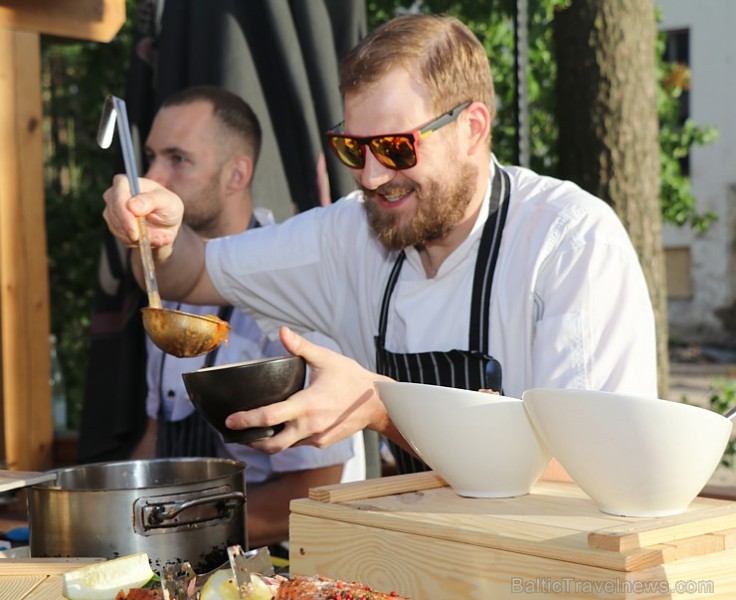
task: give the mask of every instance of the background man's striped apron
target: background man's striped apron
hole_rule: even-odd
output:
[[[203,418],[197,410],[187,417],[177,421],[169,421],[165,419],[164,410],[164,385],[163,381],[164,365],[168,357],[165,353],[162,358],[159,380],[159,391],[160,403],[157,424],[156,457],[161,458],[194,457],[215,457],[222,456],[224,445],[219,433],[210,425]],[[219,346],[207,354],[202,368],[214,366]],[[233,310],[232,305],[219,308],[218,317],[225,321],[229,321]]]
[[[224,456],[224,443],[219,433],[203,419],[196,410],[186,418],[178,421],[169,421],[165,419],[164,410],[164,396],[163,381],[164,365],[168,355],[164,354],[161,363],[159,379],[159,396],[160,400],[157,427],[156,456],[160,458],[193,457],[213,457]],[[202,368],[214,366],[220,346],[207,354]],[[233,311],[233,306],[223,306],[218,311],[218,317],[222,320],[229,321]],[[248,229],[259,228],[260,224],[252,213]]]

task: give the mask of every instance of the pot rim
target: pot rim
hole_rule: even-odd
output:
[[[185,486],[195,486],[201,484],[208,484],[239,473],[243,475],[247,467],[246,463],[234,459],[214,457],[179,457],[177,458],[165,458],[143,459],[112,461],[104,461],[54,469],[47,472],[56,474],[58,478],[30,486],[32,490],[89,492],[124,491],[147,489],[162,489]],[[79,486],[58,485],[59,476],[67,473],[71,474],[91,470],[104,470],[122,468],[129,464],[132,468],[138,465],[159,465],[164,463],[177,464],[213,463],[232,466],[232,471],[227,473],[213,474],[175,482],[152,482],[146,485],[135,485],[111,488]]]

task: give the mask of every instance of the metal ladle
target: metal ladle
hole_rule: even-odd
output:
[[[141,309],[144,328],[155,345],[165,352],[178,357],[192,357],[208,353],[227,340],[229,329],[228,323],[213,315],[197,315],[171,309],[162,308],[155,275],[154,265],[147,225],[143,217],[138,217],[139,232],[139,245],[149,306]],[[110,148],[116,123],[126,171],[132,196],[138,195],[140,191],[136,164],[128,120],[125,101],[111,94],[106,99],[97,134],[98,145],[103,148]]]

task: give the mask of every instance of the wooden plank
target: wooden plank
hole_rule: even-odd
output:
[[[38,34],[0,30],[0,173],[0,331],[2,335],[0,360],[6,461],[9,470],[47,471],[52,465],[52,424],[49,379],[49,303],[43,174],[42,116],[40,74],[40,44]]]
[[[352,580],[359,580],[377,589],[396,591],[414,598],[487,598],[512,600],[526,597],[579,599],[638,600],[645,598],[736,598],[736,578],[732,567],[736,558],[736,549],[683,560],[666,566],[657,565],[634,572],[623,572],[551,558],[521,554],[496,548],[471,546],[451,541],[300,515],[294,515],[290,524],[290,574],[295,575],[321,575]],[[707,592],[696,595],[672,590],[683,590],[693,585]]]
[[[591,547],[618,552],[622,552],[653,545],[736,527],[736,503],[726,501],[697,498],[686,512],[674,516],[649,519],[643,519],[638,522],[628,523],[590,532],[588,540]]]
[[[727,549],[736,548],[736,529],[729,529],[716,532],[713,534],[723,538],[724,547]]]
[[[714,534],[706,534],[683,539],[673,543],[657,545],[662,549],[663,555],[663,562],[666,563],[693,557],[697,557],[722,551],[726,549],[725,537]]]
[[[29,598],[35,589],[46,580],[48,576],[36,574],[37,575],[15,576],[0,576],[0,600],[16,600]],[[54,597],[54,600],[59,600],[61,588],[58,595]]]
[[[620,517],[604,513],[574,484],[558,482],[541,482],[534,487],[531,494],[517,498],[497,499],[461,498],[447,487],[411,491],[413,482],[398,476],[390,485],[403,491],[398,494],[357,499],[333,504],[306,499],[294,500],[291,505],[292,516],[301,515],[371,527],[383,531],[392,531],[465,544],[474,547],[490,547],[512,552],[598,566],[603,568],[628,572],[654,567],[671,560],[717,552],[729,547],[725,535],[709,535],[733,527],[734,503],[697,498],[687,513],[668,518],[650,519]],[[370,495],[375,489],[369,481],[362,488]],[[361,496],[351,492],[349,496]]]
[[[47,576],[60,574],[95,563],[106,562],[106,558],[84,557],[70,557],[66,558],[14,558],[0,559],[0,576],[5,577],[35,575]]]
[[[303,515],[322,519],[324,523],[337,521],[371,527],[379,531],[394,531],[429,539],[456,542],[477,549],[481,547],[494,548],[517,553],[599,566],[620,571],[629,571],[662,564],[665,555],[662,548],[644,548],[627,553],[605,552],[590,548],[587,543],[588,527],[605,527],[616,520],[602,513],[586,498],[576,498],[572,506],[567,499],[538,494],[512,499],[476,499],[460,498],[448,488],[442,488],[342,504],[327,504],[304,499],[293,501],[291,507],[292,518]]]
[[[3,0],[0,9],[0,27],[30,32],[102,42],[110,42],[125,22],[125,0]]]
[[[62,600],[63,573],[97,562],[102,562],[106,559],[88,558],[27,558],[25,559],[0,559],[0,600]]]
[[[0,470],[0,492],[4,492],[34,485],[42,482],[54,480],[57,474],[48,472],[37,472],[15,471]]]
[[[399,475],[313,488],[309,489],[309,498],[316,501],[330,503],[337,503],[378,497],[443,487],[447,485],[445,481],[432,472],[425,472],[406,475]]]

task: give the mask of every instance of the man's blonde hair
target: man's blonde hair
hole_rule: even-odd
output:
[[[407,15],[394,18],[375,29],[342,59],[340,67],[340,91],[345,95],[366,89],[380,81],[385,74],[397,67],[402,67],[419,76],[419,81],[427,90],[437,114],[449,110],[467,100],[479,101],[487,106],[492,120],[495,116],[495,95],[490,65],[484,48],[472,32],[455,17],[436,15]]]

